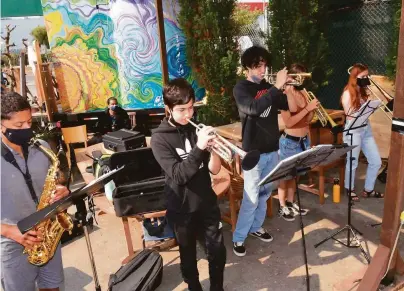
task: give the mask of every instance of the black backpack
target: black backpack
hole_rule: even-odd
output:
[[[109,287],[108,291],[151,291],[156,289],[161,284],[163,273],[163,260],[160,254],[156,251],[148,249],[144,249],[129,262],[123,266],[114,274],[110,275],[108,286]]]

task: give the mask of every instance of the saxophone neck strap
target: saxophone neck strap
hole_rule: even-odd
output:
[[[10,163],[16,168],[20,171],[23,176],[27,186],[30,192],[31,198],[32,198],[36,205],[38,205],[38,199],[35,192],[33,185],[31,176],[29,172],[28,165],[28,145],[27,147],[23,147],[23,153],[25,161],[26,167],[26,173],[23,172],[19,166],[15,158],[13,153],[10,150],[4,143],[2,140],[1,144],[2,150],[1,149],[1,154],[6,161]]]

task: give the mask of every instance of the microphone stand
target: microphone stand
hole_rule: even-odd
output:
[[[87,248],[91,265],[95,286],[95,290],[97,291],[101,291],[94,258],[88,229],[89,225],[92,229],[93,223],[92,213],[87,213],[87,211],[85,203],[83,199],[78,199],[74,201],[77,211],[75,215],[75,217],[83,228],[85,236]]]
[[[83,227],[89,257],[92,270],[95,287],[95,291],[102,291],[100,286],[94,258],[90,239],[88,227],[93,227],[93,214],[88,212],[83,198],[73,199],[73,202],[76,207],[75,219],[79,222],[79,225]],[[70,147],[70,164],[71,166],[69,170],[67,187],[69,190],[70,183],[72,176],[73,168],[76,164],[76,159],[75,155],[74,148],[71,143],[67,145]]]

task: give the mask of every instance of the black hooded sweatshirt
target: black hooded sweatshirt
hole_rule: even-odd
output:
[[[233,94],[236,100],[237,105],[242,125],[242,146],[244,151],[259,150],[261,154],[279,150],[279,139],[280,137],[278,119],[278,109],[283,110],[288,110],[287,96],[283,92],[265,81],[265,80],[259,84],[246,80],[240,80],[233,89]]]
[[[157,129],[153,130],[151,141],[151,147],[154,155],[157,161],[165,172],[166,180],[165,190],[167,197],[167,210],[178,213],[189,213],[209,208],[217,204],[217,200],[216,195],[212,188],[208,165],[210,157],[210,152],[199,149],[196,145],[197,137],[195,129],[191,124],[183,126],[179,125],[174,127],[169,124],[166,117]]]

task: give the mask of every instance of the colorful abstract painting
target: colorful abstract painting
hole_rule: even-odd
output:
[[[41,0],[49,39],[55,63],[55,71],[63,110],[76,113],[100,110],[106,108],[106,100],[112,96],[117,97],[121,105],[126,109],[142,109],[163,107],[162,92],[162,79],[156,10],[154,0],[149,1],[133,0]],[[202,98],[205,94],[204,89],[199,87],[193,78],[185,56],[185,39],[176,19],[179,7],[177,1],[163,1],[164,21],[169,78],[184,77],[193,85],[198,99]]]

